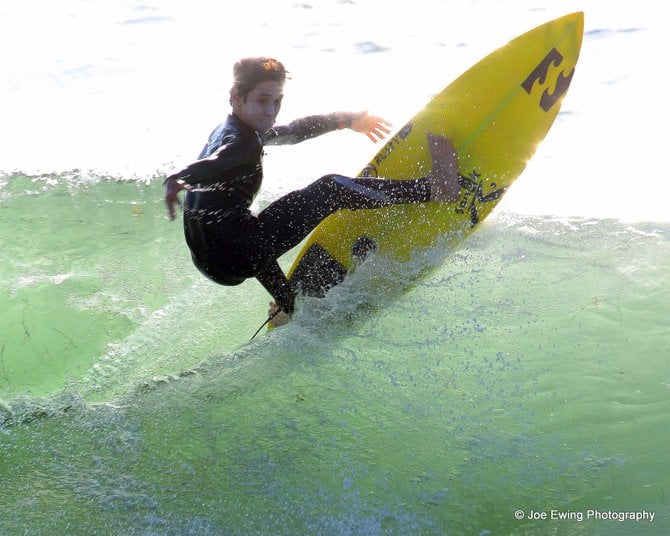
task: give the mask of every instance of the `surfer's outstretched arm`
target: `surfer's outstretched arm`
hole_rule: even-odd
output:
[[[366,135],[372,142],[382,141],[390,132],[390,123],[383,118],[364,112],[337,112],[332,114],[307,116],[293,121],[288,124],[273,127],[262,135],[264,145],[278,145],[295,144],[333,131],[347,128]]]

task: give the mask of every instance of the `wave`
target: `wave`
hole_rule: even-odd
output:
[[[35,533],[104,532],[131,534],[461,533],[534,530],[538,522],[513,520],[518,508],[631,508],[643,503],[658,512],[655,529],[668,522],[667,509],[652,492],[668,484],[659,464],[667,441],[667,363],[661,357],[667,344],[670,226],[660,223],[628,223],[587,218],[532,217],[498,212],[444,262],[440,249],[425,251],[404,268],[373,255],[324,299],[301,299],[293,323],[248,341],[265,314],[267,296],[253,281],[226,290],[203,280],[190,264],[179,226],[166,223],[158,183],[100,179],[71,185],[63,175],[49,179],[13,178],[4,186],[0,286],[3,315],[0,367],[0,439],[3,487],[0,532],[11,533],[17,525]],[[618,481],[642,483],[623,487],[612,486]]]

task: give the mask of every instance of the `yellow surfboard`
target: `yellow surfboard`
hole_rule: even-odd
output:
[[[574,74],[583,36],[584,13],[578,12],[548,22],[518,37],[480,61],[445,88],[392,137],[361,172],[359,176],[412,179],[428,175],[431,166],[426,137],[428,132],[448,136],[456,149],[459,167],[460,198],[452,203],[433,202],[354,211],[342,210],[325,219],[309,236],[288,274],[291,280],[298,283],[303,294],[321,296],[342,281],[355,259],[373,248],[379,254],[403,261],[409,260],[415,250],[433,245],[438,239],[445,240],[446,251],[450,251],[469,235],[492,210],[512,183],[520,174],[553,123]]]

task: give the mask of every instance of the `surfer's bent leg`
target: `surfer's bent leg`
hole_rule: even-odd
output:
[[[281,270],[276,259],[302,241],[316,225],[326,217],[340,209],[376,208],[389,205],[428,201],[430,194],[430,187],[426,179],[396,181],[380,179],[354,179],[338,175],[326,175],[305,188],[290,193],[271,204],[258,215],[259,235],[257,245],[262,251],[259,256],[273,260],[255,275],[258,280],[275,299],[278,306],[289,314],[293,311],[296,292]]]
[[[326,175],[305,188],[290,193],[271,204],[258,215],[257,239],[254,241],[258,250],[257,255],[272,260],[255,275],[258,280],[275,299],[278,306],[284,311],[290,314],[293,310],[296,293],[294,286],[289,282],[279,266],[276,259],[301,242],[317,224],[329,215],[341,209],[377,208],[390,205],[429,201],[430,195],[430,186],[426,179],[396,181],[381,179],[354,179],[337,175]]]
[[[339,175],[326,175],[304,188],[290,193],[271,204],[257,216],[257,254],[271,262],[257,272],[256,277],[276,299],[279,306],[286,312],[292,311],[295,291],[278,266],[276,259],[298,244],[326,217],[340,209],[370,209],[399,204],[426,202],[430,200],[452,200],[453,192],[444,189],[442,183],[452,175],[453,180],[458,190],[458,177],[454,151],[448,142],[440,143],[437,137],[429,138],[431,155],[433,159],[433,170],[427,178],[411,180],[392,180],[372,178],[351,178]]]

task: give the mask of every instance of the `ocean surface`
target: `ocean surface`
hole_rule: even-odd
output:
[[[0,535],[11,535],[662,535],[670,533],[670,198],[664,130],[669,123],[663,54],[670,46],[659,2],[484,0],[389,2],[369,0],[251,0],[245,3],[165,0],[5,0],[0,7],[0,376]],[[160,184],[167,173],[195,158],[212,128],[227,114],[231,64],[241,56],[262,54],[280,57],[291,71],[280,121],[318,112],[368,109],[401,126],[428,98],[482,57],[519,34],[556,17],[578,10],[585,12],[585,36],[578,68],[556,123],[521,176],[489,219],[456,251],[402,295],[397,290],[441,251],[429,251],[405,267],[374,256],[324,299],[301,299],[293,323],[249,340],[266,316],[269,297],[255,281],[224,289],[203,278],[191,264],[180,224],[167,221]],[[324,174],[356,174],[378,149],[359,133],[339,132],[297,146],[268,148],[259,206]],[[280,260],[287,267],[296,251]]]

